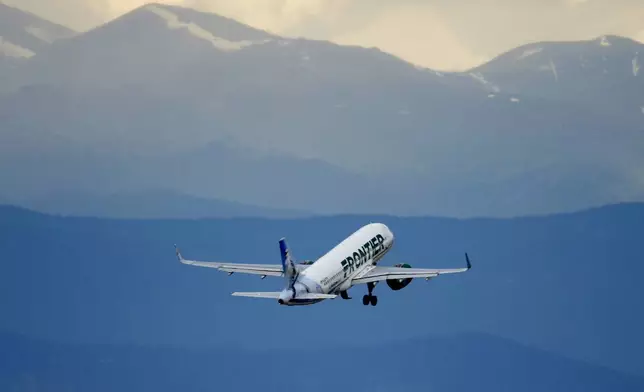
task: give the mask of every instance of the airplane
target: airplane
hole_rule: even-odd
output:
[[[308,260],[297,264],[284,238],[279,240],[281,264],[245,264],[221,262],[198,261],[184,259],[175,243],[175,255],[182,264],[214,268],[229,274],[240,273],[261,275],[261,280],[268,276],[283,277],[286,281],[286,286],[282,291],[270,292],[233,292],[233,296],[270,299],[276,299],[279,304],[287,306],[310,305],[329,299],[334,299],[339,295],[342,299],[349,300],[348,289],[360,284],[367,284],[368,294],[363,296],[363,305],[377,306],[378,297],[372,294],[375,287],[380,281],[385,281],[391,290],[397,291],[407,286],[414,278],[424,278],[428,280],[444,274],[461,273],[469,270],[471,266],[469,256],[465,253],[467,267],[452,269],[424,269],[412,268],[409,264],[403,263],[388,267],[377,266],[378,262],[390,251],[394,243],[394,235],[387,226],[381,223],[370,223],[360,228],[321,257],[314,261]]]

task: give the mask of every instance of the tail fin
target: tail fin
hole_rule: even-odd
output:
[[[289,283],[289,288],[294,283],[297,273],[295,266],[295,261],[291,254],[287,244],[285,238],[279,239],[280,250],[281,256],[282,268],[284,275]]]

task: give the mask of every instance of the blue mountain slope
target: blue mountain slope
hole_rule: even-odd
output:
[[[42,127],[36,135],[27,135],[20,131],[21,127],[6,130],[0,136],[6,143],[0,144],[0,196],[18,205],[27,206],[48,211],[84,215],[83,204],[96,206],[95,210],[107,212],[111,218],[127,216],[115,206],[110,195],[117,194],[124,196],[145,194],[153,196],[145,210],[147,217],[185,217],[185,199],[164,197],[157,189],[168,189],[172,194],[187,193],[206,199],[222,199],[248,205],[265,206],[264,210],[249,208],[234,213],[230,207],[225,213],[234,216],[277,216],[271,212],[297,210],[319,212],[348,211],[355,201],[354,194],[338,191],[360,184],[364,192],[376,193],[380,187],[362,176],[351,173],[323,161],[273,154],[258,154],[255,150],[215,143],[190,151],[183,151],[168,155],[156,153],[130,155],[119,149],[106,145],[97,151],[58,135],[54,127]],[[205,203],[193,203],[190,217],[212,217],[212,209]],[[383,202],[381,198],[362,201],[363,210],[374,210]],[[64,206],[70,201],[60,198],[64,195],[88,195],[86,199],[76,196],[81,202],[69,208]],[[142,210],[129,217],[140,217]],[[216,216],[225,216],[223,212]]]
[[[475,331],[489,333],[582,360],[644,375],[640,354],[644,347],[644,319],[638,310],[643,293],[639,278],[644,272],[641,256],[641,234],[644,230],[644,205],[633,204],[608,207],[574,214],[505,220],[478,219],[468,220],[350,216],[289,220],[235,219],[183,221],[179,220],[135,221],[52,217],[9,207],[0,209],[0,248],[4,254],[0,266],[0,297],[5,298],[0,318],[2,328],[39,337],[69,342],[159,344],[192,347],[229,345],[267,349],[283,347],[300,348],[330,347],[339,349],[344,345],[369,345],[425,336],[429,333],[453,333]],[[286,309],[272,302],[229,297],[229,293],[236,290],[269,291],[281,288],[282,281],[235,275],[230,277],[212,270],[181,265],[174,258],[172,243],[179,244],[188,258],[256,263],[279,263],[278,239],[286,235],[297,259],[315,259],[361,225],[374,220],[386,222],[397,236],[397,244],[384,262],[389,265],[404,261],[418,267],[455,267],[464,264],[463,251],[469,251],[475,267],[465,275],[443,277],[429,282],[415,281],[402,292],[391,292],[384,284],[375,288],[381,299],[377,307],[363,307],[359,301],[328,301],[313,307]],[[357,298],[364,289],[356,286],[350,294]],[[290,326],[288,338],[283,337],[285,324]]]
[[[392,344],[380,344],[367,348],[347,347],[339,362],[337,350],[328,348],[299,350],[285,349],[261,350],[228,348],[188,349],[131,345],[84,345],[76,346],[39,341],[9,334],[2,334],[0,340],[4,349],[0,354],[0,387],[4,390],[25,391],[36,388],[55,392],[65,390],[121,391],[125,392],[145,390],[165,391],[188,390],[220,390],[239,391],[278,390],[283,388],[286,374],[290,385],[306,386],[308,391],[327,391],[331,382],[349,390],[381,390],[412,391],[428,389],[435,391],[567,391],[597,392],[611,390],[626,392],[642,391],[644,379],[566,358],[484,334],[472,334],[414,339]]]

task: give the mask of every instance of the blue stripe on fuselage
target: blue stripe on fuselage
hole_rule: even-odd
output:
[[[284,305],[291,306],[298,306],[311,305],[322,301],[325,299],[300,299],[294,298]]]

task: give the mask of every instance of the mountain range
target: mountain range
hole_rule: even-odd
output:
[[[25,206],[28,200],[50,198],[53,205],[66,203],[55,195],[152,195],[158,188],[187,196],[177,203],[189,204],[191,197],[228,200],[258,209],[306,211],[317,214],[358,213],[455,216],[511,216],[569,211],[618,202],[644,200],[644,99],[639,55],[642,43],[610,35],[582,42],[541,42],[514,49],[471,71],[452,73],[420,68],[377,49],[337,45],[330,42],[281,37],[220,16],[174,6],[149,4],[92,30],[63,39],[14,68],[0,90],[0,198]],[[199,216],[213,216],[205,208]]]
[[[200,198],[173,191],[158,189],[132,193],[102,194],[90,193],[50,194],[36,199],[23,199],[20,204],[34,210],[57,215],[133,219],[168,219],[172,218],[191,219],[201,218],[205,216],[222,218],[243,217],[288,218],[304,217],[313,215],[304,211],[284,209],[263,208],[225,200]],[[12,202],[0,200],[0,204],[9,204]]]
[[[492,391],[496,390],[521,391],[570,391],[600,392],[608,390],[635,392],[644,389],[644,378],[573,360],[485,334],[467,334],[427,337],[396,344],[380,344],[372,348],[351,347],[339,357],[335,349],[295,350],[286,348],[273,350],[235,349],[228,347],[193,349],[162,346],[122,345],[72,345],[26,338],[16,334],[0,334],[0,388],[7,391],[24,392],[36,390],[46,390],[51,392],[84,390],[129,392],[151,390],[160,392],[181,390],[194,391],[219,390],[236,391],[279,390],[287,380],[289,385],[304,386],[311,391],[326,391],[330,382],[352,390],[403,391],[431,390],[436,391]],[[296,357],[297,371],[287,366]]]
[[[467,382],[467,375],[477,373],[485,360],[499,371],[508,364],[478,345],[490,343],[495,353],[499,344],[476,338],[472,343],[447,343],[443,350],[423,349],[425,338],[475,333],[489,335],[574,361],[589,372],[574,376],[557,373],[563,379],[583,377],[583,386],[592,384],[591,368],[606,367],[640,377],[644,376],[641,299],[644,295],[641,235],[644,230],[644,204],[623,204],[575,213],[541,217],[506,219],[464,219],[376,216],[345,216],[286,219],[243,218],[171,220],[123,220],[51,216],[12,207],[0,207],[0,296],[3,300],[0,315],[0,331],[61,344],[171,347],[192,350],[227,348],[275,353],[271,358],[295,358],[301,366],[318,350],[326,350],[321,358],[331,358],[327,366],[340,366],[362,351],[363,367],[383,370],[382,357],[425,375],[423,361],[441,358],[452,347],[457,359],[451,366],[460,369],[443,382]],[[231,297],[233,291],[277,291],[284,285],[280,279],[225,274],[209,269],[183,265],[176,260],[172,244],[177,244],[186,258],[201,260],[279,264],[278,239],[286,237],[296,261],[314,260],[368,221],[386,223],[396,236],[396,245],[380,264],[389,265],[405,262],[419,268],[451,268],[465,265],[464,252],[468,252],[474,266],[466,274],[414,281],[402,291],[391,291],[387,285],[378,285],[375,290],[380,299],[377,307],[364,307],[360,301],[364,286],[351,289],[352,300],[337,299],[306,307],[285,308],[272,301]],[[521,365],[520,369],[509,367],[502,376],[512,377],[513,368],[533,380],[543,369]],[[550,378],[558,359],[547,360]],[[276,354],[284,349],[292,354]]]

